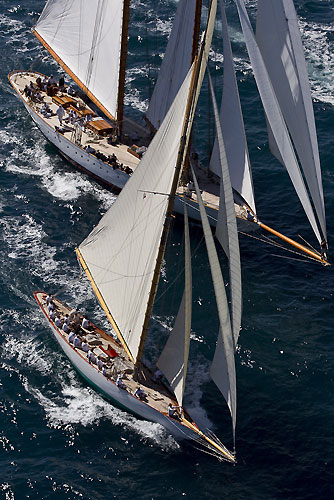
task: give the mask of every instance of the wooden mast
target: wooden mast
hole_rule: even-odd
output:
[[[193,36],[192,53],[191,64],[195,59],[195,57],[198,51],[198,44],[200,29],[201,12],[202,4],[202,0],[196,0],[196,4],[194,22]]]
[[[122,135],[123,123],[124,97],[125,84],[126,64],[127,51],[128,41],[128,26],[129,22],[130,0],[124,0],[123,9],[122,37],[121,42],[120,66],[119,71],[118,101],[117,106],[117,113],[118,135],[120,136]]]
[[[173,211],[176,192],[185,158],[185,151],[190,133],[188,129],[189,125],[189,120],[192,109],[194,96],[197,86],[200,74],[202,60],[207,39],[207,30],[200,48],[199,55],[195,57],[193,73],[189,92],[180,145],[170,194],[166,214],[165,221],[160,242],[151,288],[144,320],[142,333],[137,355],[136,366],[138,368],[142,356],[149,323],[158,286],[159,279],[163,256],[166,246],[171,220],[171,215]],[[208,19],[209,20],[212,7],[211,2]]]

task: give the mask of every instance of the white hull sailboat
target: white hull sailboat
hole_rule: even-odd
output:
[[[155,91],[145,118],[151,130],[124,116],[123,109],[125,70],[129,8],[129,0],[121,0],[101,6],[94,0],[88,5],[73,1],[70,8],[59,1],[48,1],[33,31],[38,39],[95,105],[94,110],[79,97],[68,94],[68,85],[61,89],[55,87],[56,95],[48,96],[45,88],[40,90],[37,83],[39,79],[44,80],[44,75],[30,71],[14,71],[9,74],[9,81],[23,102],[26,109],[35,123],[44,135],[69,162],[98,181],[118,191],[122,189],[140,161],[141,151],[145,151],[152,136],[163,120],[190,67],[198,48],[198,38],[202,0],[181,0]],[[219,206],[219,183],[209,180],[204,171],[199,171],[202,195],[211,225],[216,225]],[[198,203],[195,192],[190,194],[184,183],[178,187],[174,209],[176,213],[183,214],[183,204],[186,199],[191,219],[200,221]],[[237,202],[235,207],[241,231],[255,231],[257,226],[249,224],[246,206]],[[68,116],[69,111],[74,111],[81,122],[79,132]],[[59,103],[65,108],[64,125],[60,126],[57,113]],[[33,95],[26,95],[25,90],[32,83],[33,89],[38,90],[39,100]],[[121,46],[110,24],[115,16]],[[42,113],[43,103],[49,107],[50,113]],[[82,123],[87,115],[93,118],[88,123]],[[113,75],[106,64],[106,59],[111,68],[116,68]],[[92,31],[94,18],[99,27]],[[100,82],[109,82],[111,91]],[[96,108],[102,112],[103,116],[96,116]],[[167,88],[159,83],[168,81]],[[110,162],[109,157],[114,157],[116,161]],[[79,50],[83,43],[85,51]]]
[[[156,364],[168,383],[169,388],[153,379],[152,373],[142,362],[165,249],[169,231],[176,192],[185,162],[197,100],[205,71],[213,32],[217,2],[213,0],[210,7],[207,30],[203,35],[199,53],[195,60],[145,155],[113,205],[76,250],[79,261],[91,284],[94,291],[110,322],[118,342],[96,327],[88,329],[85,322],[79,329],[77,319],[69,322],[69,329],[74,331],[70,338],[61,326],[70,310],[54,298],[59,327],[49,315],[45,293],[35,291],[35,297],[60,345],[78,371],[95,387],[118,404],[141,417],[161,424],[179,438],[194,439],[202,444],[219,459],[235,462],[235,453],[230,452],[211,432],[199,428],[183,406],[183,396],[186,389],[191,325],[191,255],[187,207],[184,203],[185,245],[185,289],[174,326]],[[241,316],[241,274],[236,219],[232,191],[226,162],[222,161],[220,206],[217,225],[217,237],[230,261],[231,304],[231,319],[223,280],[213,236],[194,171],[194,182],[209,259],[220,326],[215,354],[210,371],[211,376],[225,398],[231,413],[234,450],[236,418],[236,383],[234,354],[239,335]],[[143,400],[137,400],[134,393],[138,384],[144,393]],[[220,139],[220,156],[225,159],[224,144]],[[218,135],[222,138],[217,117]],[[84,348],[90,348],[86,356]],[[120,386],[120,374],[124,377]]]

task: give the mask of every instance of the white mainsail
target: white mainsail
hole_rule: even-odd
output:
[[[150,102],[146,117],[156,130],[158,129],[164,118],[180,87],[189,69],[191,64],[196,6],[196,0],[180,0],[178,6],[173,25],[168,42],[167,48],[162,62],[158,77]]]
[[[215,122],[217,133],[217,139],[220,164],[220,199],[218,217],[216,229],[216,237],[221,244],[229,260],[230,271],[232,324],[234,343],[237,344],[241,325],[242,305],[242,294],[241,277],[240,254],[237,227],[233,194],[230,176],[231,169],[230,169],[225,147],[214,91],[210,75],[209,73],[209,82],[212,98]]]
[[[56,59],[79,85],[100,107],[109,116],[116,117],[119,81],[121,44],[123,21],[123,8],[124,0],[91,0],[87,1],[77,0],[49,0],[46,5],[35,27],[35,34]]]
[[[154,270],[174,173],[193,68],[191,68],[160,128],[151,143],[142,160],[113,205],[90,234],[79,247],[79,251],[95,285],[102,297],[102,303],[108,315],[112,314],[113,320],[123,343],[132,359],[136,360]]]
[[[324,202],[319,155],[313,109],[309,82],[302,43],[295,9],[292,0],[258,0],[256,35],[256,39],[277,97],[281,109],[297,152],[314,205],[324,238],[326,239],[326,227]]]
[[[316,236],[320,243],[322,240],[305,185],[296,157],[287,128],[285,121],[269,76],[259,48],[256,42],[254,34],[243,0],[234,0],[236,4],[245,40],[257,85],[261,99],[271,131],[273,135],[283,163],[288,172],[295,189]]]
[[[256,213],[253,187],[248,150],[241,108],[239,95],[232,54],[224,5],[222,0],[221,5],[222,28],[223,40],[224,70],[222,99],[220,111],[220,121],[230,173],[230,177],[233,188],[240,194],[254,213]],[[218,141],[216,136],[209,167],[210,170],[220,177],[221,168],[220,163]]]
[[[232,419],[233,437],[235,441],[236,411],[236,379],[234,353],[235,347],[232,331],[229,311],[225,288],[220,265],[212,233],[195,174],[192,169],[193,177],[201,218],[204,235],[207,249],[214,288],[220,324],[220,329],[217,342],[216,349],[210,372],[212,378],[223,395],[229,407]]]
[[[183,397],[185,386],[189,353],[191,326],[192,294],[191,261],[189,230],[187,211],[186,204],[184,204],[184,217],[185,263],[185,289],[173,329],[170,334],[166,344],[156,364],[162,371],[166,377],[175,393],[179,405],[182,406]]]

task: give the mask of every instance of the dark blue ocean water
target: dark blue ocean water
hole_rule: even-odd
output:
[[[32,297],[34,289],[60,290],[60,298],[87,311],[92,320],[107,328],[107,323],[86,280],[80,278],[74,250],[116,197],[66,163],[35,127],[7,81],[10,70],[32,68],[45,74],[56,73],[57,67],[30,32],[44,4],[43,0],[0,1],[1,73],[0,102],[0,206],[1,215],[0,258],[1,299],[0,326],[0,499],[53,499],[188,499],[325,500],[334,498],[334,402],[333,269],[276,256],[280,252],[256,240],[240,237],[243,278],[243,323],[236,359],[238,385],[237,466],[221,463],[188,444],[179,444],[156,424],[141,421],[116,408],[93,391],[77,375],[44,324]],[[252,163],[258,214],[264,222],[293,236],[300,234],[314,244],[312,233],[285,172],[269,155],[263,116],[232,2],[228,2],[232,41]],[[333,37],[334,0],[297,1],[297,7],[311,82],[322,167],[330,248],[334,246],[334,156]],[[218,327],[208,268],[200,230],[192,226],[193,250],[198,245],[193,264],[194,280],[194,316],[187,406],[200,422],[207,425],[231,448],[231,424],[224,400],[207,375]],[[132,2],[126,104],[135,119],[146,108],[177,5],[173,0],[136,0]],[[157,321],[152,327],[152,340],[165,337],[164,325],[172,325],[182,284],[161,295],[181,270],[182,230],[176,222],[166,256],[162,286],[154,312]],[[194,142],[204,162],[212,136],[208,133],[206,85],[200,101]],[[218,89],[223,56],[216,36],[212,52],[211,72],[217,69],[216,82]],[[256,1],[246,2],[254,21]],[[150,347],[152,358],[158,346],[152,341]]]

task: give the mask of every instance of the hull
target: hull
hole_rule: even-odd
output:
[[[94,365],[89,363],[87,357],[84,352],[79,349],[74,348],[68,341],[66,337],[60,329],[55,326],[54,322],[50,319],[43,303],[44,292],[34,292],[35,299],[41,309],[54,337],[69,360],[78,373],[95,389],[117,406],[143,419],[158,423],[167,429],[173,435],[178,439],[197,439],[197,433],[182,423],[176,420],[171,418],[166,414],[157,410],[145,402],[138,399],[133,395],[126,391],[118,387],[114,381],[107,377]]]
[[[23,72],[16,71],[9,74],[9,80],[15,90],[22,101],[27,111],[34,122],[43,134],[57,149],[62,156],[84,173],[92,177],[99,182],[119,192],[125,185],[130,176],[128,173],[118,168],[114,168],[108,163],[87,152],[84,148],[77,144],[61,133],[57,129],[55,120],[47,120],[38,111],[37,106],[30,102],[24,95],[22,91],[23,84],[18,80],[26,76],[30,79],[39,75],[37,73]],[[200,217],[197,200],[183,196],[183,188],[175,197],[174,212],[183,216],[184,208],[184,200],[186,200],[189,216],[192,220],[200,222]],[[210,200],[207,204],[204,198],[204,201],[211,226],[216,226],[218,212],[219,200],[218,196],[207,193]],[[239,230],[245,232],[252,232],[260,229],[257,223],[247,221],[242,215],[242,209],[236,204],[236,212]],[[135,158],[127,152],[123,151],[121,161],[128,165],[134,170],[139,162],[139,159]],[[114,153],[118,154],[120,150],[111,146],[104,147],[104,152],[108,154]]]

